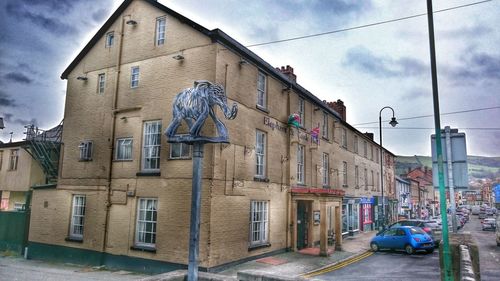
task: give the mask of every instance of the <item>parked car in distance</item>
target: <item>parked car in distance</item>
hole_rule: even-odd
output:
[[[500,246],[500,215],[497,215],[496,220],[496,240],[497,246]]]
[[[481,222],[483,231],[488,229],[495,230],[496,226],[496,220],[493,218],[486,218]]]
[[[385,249],[404,250],[408,254],[412,254],[419,250],[424,250],[428,253],[433,253],[435,245],[433,240],[421,227],[405,226],[397,226],[392,228],[388,228],[384,231],[380,232],[371,240],[370,245],[371,249],[375,252],[381,249]]]
[[[472,215],[479,215],[480,213],[480,206],[472,206],[472,207],[471,211]]]
[[[424,220],[412,219],[410,220],[405,220],[399,221],[388,226],[390,228],[402,226],[413,226],[422,228],[433,240],[434,241],[436,246],[438,246],[441,240],[442,236],[442,228],[436,221]],[[449,225],[451,225],[451,221],[449,221]]]
[[[484,212],[480,212],[479,215],[479,217],[477,218],[481,219],[485,219],[486,217],[486,213]]]

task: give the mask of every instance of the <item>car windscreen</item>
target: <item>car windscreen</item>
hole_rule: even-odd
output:
[[[425,226],[432,228],[439,228],[439,225],[435,222],[427,222],[426,221]]]
[[[411,235],[412,234],[426,234],[426,232],[420,228],[410,228]]]

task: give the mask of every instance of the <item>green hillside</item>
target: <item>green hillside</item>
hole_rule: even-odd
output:
[[[468,164],[469,176],[475,178],[489,178],[494,179],[500,176],[500,157],[469,156],[468,157]],[[400,175],[405,173],[409,168],[413,169],[422,165],[432,168],[432,161],[431,157],[427,156],[396,156],[396,174]]]

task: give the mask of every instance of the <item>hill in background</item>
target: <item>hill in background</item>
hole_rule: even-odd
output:
[[[488,179],[495,180],[496,178],[500,178],[500,157],[469,156],[468,157],[468,170],[469,180],[478,179]],[[432,169],[432,158],[429,156],[397,156],[395,165],[396,169],[396,175],[406,174],[409,168],[413,169],[420,166],[426,166]]]

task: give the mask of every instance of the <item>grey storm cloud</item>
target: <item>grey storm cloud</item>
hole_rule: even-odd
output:
[[[76,0],[65,1],[57,0],[21,0],[16,2],[32,6],[42,6],[47,8],[54,12],[59,13],[65,13],[69,12],[78,1]]]
[[[38,124],[38,120],[36,118],[28,119],[16,118],[13,114],[9,113],[5,113],[3,117],[4,117],[4,122],[6,126],[10,124],[15,124],[23,126],[25,125],[32,124],[36,126]]]
[[[375,55],[369,50],[363,47],[357,47],[349,50],[346,55],[342,63],[346,67],[350,67],[373,76],[378,77],[390,78],[395,77],[404,77],[419,76],[427,73],[427,66],[422,62],[416,59],[409,57],[404,57],[397,59],[385,56],[379,56]]]
[[[417,98],[430,97],[432,96],[432,94],[429,90],[421,88],[414,88],[410,90],[403,93],[400,97],[400,99],[405,101],[419,99]]]
[[[28,20],[37,26],[38,26],[55,35],[64,35],[73,33],[77,30],[73,26],[60,21],[56,18],[51,16],[46,13],[44,14],[38,11],[34,12],[29,7],[33,8],[33,6],[22,5],[18,3],[9,3],[6,7],[7,13],[17,18],[24,20]],[[59,7],[59,10],[55,10],[56,12],[63,11]]]
[[[495,56],[490,54],[484,53],[473,53],[464,56],[463,60],[464,64],[456,68],[451,68],[445,72],[451,78],[456,81],[465,81],[463,80],[471,81],[484,80],[488,79],[495,80],[500,80],[500,55]]]
[[[33,80],[24,74],[20,72],[10,72],[5,75],[4,74],[4,79],[10,81],[23,84],[29,84],[33,82]]]
[[[13,99],[5,93],[2,91],[0,91],[0,106],[3,107],[16,107],[17,105],[14,99]]]
[[[108,15],[109,11],[108,9],[99,9],[93,13],[92,14],[91,16],[94,21],[100,23],[104,20],[107,15]]]

